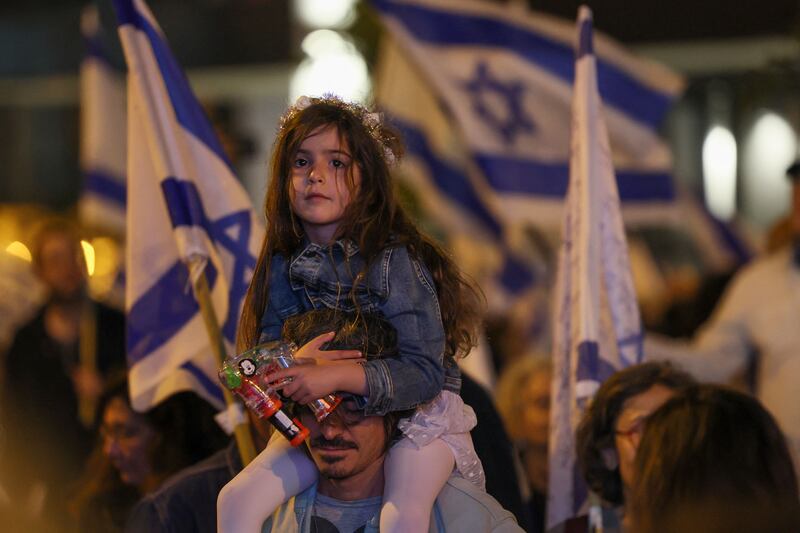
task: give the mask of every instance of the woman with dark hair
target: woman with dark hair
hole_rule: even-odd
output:
[[[636,480],[631,504],[632,520],[636,532],[646,533],[695,532],[712,533],[734,531],[742,533],[800,532],[800,504],[798,500],[798,484],[787,443],[774,419],[756,399],[728,388],[710,385],[698,385],[689,388],[663,405],[650,419],[643,435],[635,463]]]
[[[116,381],[102,397],[98,411],[99,439],[91,455],[82,481],[70,506],[79,532],[108,532],[121,531],[134,504],[143,496],[156,490],[166,478],[181,469],[196,462],[225,445],[227,438],[213,422],[213,408],[193,393],[185,392],[171,396],[145,413],[137,413],[130,405],[127,381]]]
[[[646,422],[650,415],[677,392],[695,382],[689,375],[668,363],[646,363],[621,370],[613,375],[601,385],[585,412],[576,432],[576,455],[582,473],[590,489],[607,504],[620,510],[623,515],[633,482],[633,465],[637,448]],[[586,521],[586,517],[580,517],[576,520]],[[568,530],[575,526],[568,524]]]

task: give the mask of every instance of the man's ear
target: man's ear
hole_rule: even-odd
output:
[[[606,448],[601,451],[601,455],[605,466],[607,469],[612,471],[616,469],[619,465],[619,460],[616,449],[612,448]]]

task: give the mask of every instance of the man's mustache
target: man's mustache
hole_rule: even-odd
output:
[[[311,448],[355,449],[359,448],[354,442],[348,441],[340,437],[335,438],[330,440],[321,436],[310,440]]]

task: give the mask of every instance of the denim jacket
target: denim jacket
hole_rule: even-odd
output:
[[[410,255],[404,245],[384,249],[369,267],[354,296],[362,312],[380,312],[398,331],[399,355],[366,361],[364,368],[370,393],[365,408],[366,415],[382,415],[389,412],[414,408],[436,397],[443,388],[458,393],[460,388],[460,373],[452,356],[444,360],[445,337],[437,296],[432,278],[426,267]],[[261,321],[261,342],[279,339],[283,322],[291,315],[325,307],[351,312],[356,310],[351,293],[355,278],[365,265],[356,244],[348,240],[339,240],[325,247],[309,242],[290,258],[277,255],[271,261],[268,304]]]

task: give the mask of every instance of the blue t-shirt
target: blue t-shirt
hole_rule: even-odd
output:
[[[367,523],[371,519],[379,514],[382,502],[381,496],[355,501],[343,501],[317,493],[313,506],[311,522],[311,533],[359,533],[363,532]]]

